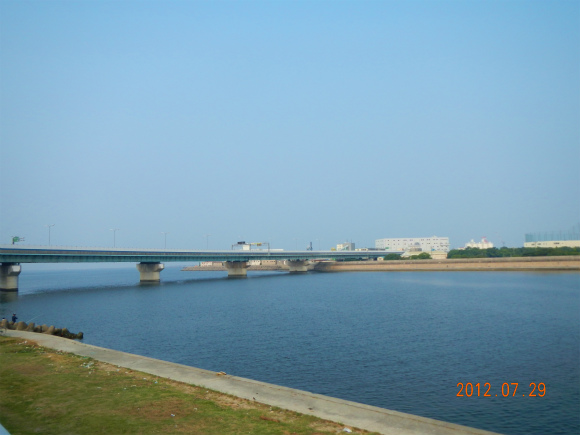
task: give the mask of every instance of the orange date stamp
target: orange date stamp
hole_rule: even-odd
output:
[[[456,385],[459,390],[456,396],[461,397],[515,397],[520,394],[524,397],[544,397],[546,393],[546,387],[544,383],[530,383],[528,389],[522,392],[522,389],[518,394],[518,389],[519,383],[503,383],[501,386],[501,393],[494,394],[491,383],[484,383],[482,387],[480,383],[461,383],[461,382]]]

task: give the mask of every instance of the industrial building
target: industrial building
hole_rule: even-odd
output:
[[[570,247],[580,247],[580,225],[576,225],[572,230],[566,231],[556,231],[532,233],[525,234],[524,247],[530,247],[534,248],[539,247],[547,248]]]
[[[431,237],[405,238],[387,238],[375,240],[375,248],[380,249],[384,249],[388,252],[404,252],[411,251],[416,252],[423,251],[421,252],[441,251],[448,252],[450,248],[449,237],[441,237],[433,236]]]

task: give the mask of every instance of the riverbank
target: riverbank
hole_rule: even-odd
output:
[[[320,262],[314,265],[313,270],[325,272],[356,271],[534,271],[538,270],[551,271],[580,271],[580,256],[560,256],[556,257],[511,257],[489,258],[453,259],[431,260],[407,260],[373,261],[333,262]]]
[[[222,435],[231,433],[274,434],[300,433],[309,434],[334,434],[342,430],[345,426],[228,395],[219,393],[210,389],[156,376],[121,365],[107,363],[91,357],[64,352],[52,343],[46,343],[40,333],[32,337],[0,337],[0,421],[12,435],[38,433],[59,435],[65,433],[92,435],[96,433],[125,434],[172,434],[177,433]],[[365,434],[369,433],[348,426],[352,433]]]
[[[340,433],[346,428],[354,433],[368,433],[415,435],[425,434],[442,435],[489,435],[493,433],[467,427],[279,386],[98,347],[49,335],[18,331],[6,331],[6,335],[19,339],[21,352],[7,365],[6,337],[0,339],[2,346],[1,385],[4,392],[0,397],[3,425],[15,435],[15,422],[36,419],[54,425],[50,417],[56,412],[63,423],[83,425],[83,419],[106,419],[110,417],[101,407],[100,401],[112,400],[115,406],[112,410],[114,420],[155,418],[154,424],[162,428],[154,433],[273,433],[285,434],[297,432],[307,434]],[[57,384],[44,391],[34,387],[34,394],[22,395],[21,385],[35,381],[39,376],[48,379],[47,372],[56,371],[60,375],[73,370],[80,373],[72,373],[64,384],[58,376],[52,376]],[[228,413],[210,418],[204,412],[216,412],[215,408],[229,408],[235,416]],[[73,354],[82,359],[72,359],[73,364],[66,363],[64,352]],[[219,429],[206,430],[211,420],[218,420]],[[289,426],[293,420],[304,419],[301,428]],[[169,388],[187,392],[186,396],[173,394]],[[57,427],[42,433],[61,433],[62,427]],[[130,426],[126,433],[143,433],[143,427],[132,431]],[[73,405],[75,395],[80,393],[83,399]],[[57,401],[51,396],[57,389],[60,395]],[[32,365],[31,356],[41,359]],[[193,424],[193,431],[187,429],[186,424]],[[35,342],[43,347],[31,346],[30,342]],[[216,406],[208,406],[207,400],[213,402]],[[218,396],[216,391],[230,396]],[[14,376],[20,378],[13,383]],[[323,420],[312,420],[313,416]],[[103,414],[100,418],[96,410]]]
[[[309,268],[311,270],[325,272],[370,271],[374,272],[379,271],[477,271],[532,271],[536,270],[553,271],[580,271],[580,256],[555,256],[553,257],[510,257],[488,258],[452,259],[428,260],[404,260],[372,261],[317,261],[312,263]],[[283,265],[249,265],[247,271],[288,271],[288,267]],[[182,271],[226,271],[226,267],[219,265],[210,266],[192,266],[183,268]]]

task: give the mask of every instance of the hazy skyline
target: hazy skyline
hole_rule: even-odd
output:
[[[372,247],[378,238],[448,236],[453,248],[485,236],[497,246],[522,246],[526,232],[568,230],[580,221],[580,3],[576,1],[324,1],[268,2],[184,1],[0,1],[0,244],[10,243],[11,236],[24,236],[27,244],[48,244],[49,223],[52,246],[113,246],[113,228],[117,247],[164,248],[189,249],[227,249],[238,240],[271,242],[273,248],[304,249],[310,241],[324,250],[351,239],[359,247]]]

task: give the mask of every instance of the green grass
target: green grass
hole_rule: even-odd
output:
[[[301,434],[335,434],[341,432],[345,426],[313,417],[260,404],[199,387],[181,383],[78,356],[41,347],[31,342],[16,338],[0,337],[0,422],[12,435],[27,434],[151,434],[278,434],[282,435]],[[369,433],[352,428],[355,433]]]

